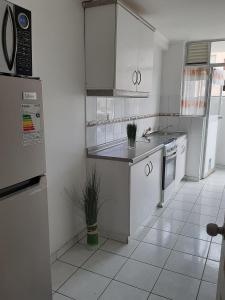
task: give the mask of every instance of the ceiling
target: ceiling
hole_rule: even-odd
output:
[[[189,40],[212,39],[221,39],[225,38],[225,0],[122,0],[125,2],[154,26],[164,35],[170,40]]]

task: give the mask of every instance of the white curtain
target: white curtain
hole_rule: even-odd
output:
[[[184,71],[183,92],[182,98],[181,105],[182,110],[181,111],[182,115],[198,115],[202,116],[205,114],[207,97],[207,86],[209,74],[209,69],[208,69],[204,67],[185,67]]]

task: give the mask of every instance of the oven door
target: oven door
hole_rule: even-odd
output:
[[[176,153],[173,154],[173,155],[166,157],[163,158],[163,172],[162,189],[164,190],[175,180],[176,164]]]

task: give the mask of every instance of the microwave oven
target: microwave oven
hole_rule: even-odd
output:
[[[32,34],[31,13],[30,11],[19,6],[4,0],[0,0],[0,73],[7,74],[22,76],[32,76]]]

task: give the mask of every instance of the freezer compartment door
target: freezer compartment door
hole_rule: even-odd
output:
[[[42,94],[41,81],[33,79],[29,79],[4,76],[0,76],[0,189],[10,186],[45,173],[45,151],[44,147]]]
[[[9,300],[17,299],[26,300],[51,300],[50,266],[49,243],[48,213],[46,183],[45,177],[43,177],[40,183],[7,197],[0,199],[0,290],[0,299]]]

